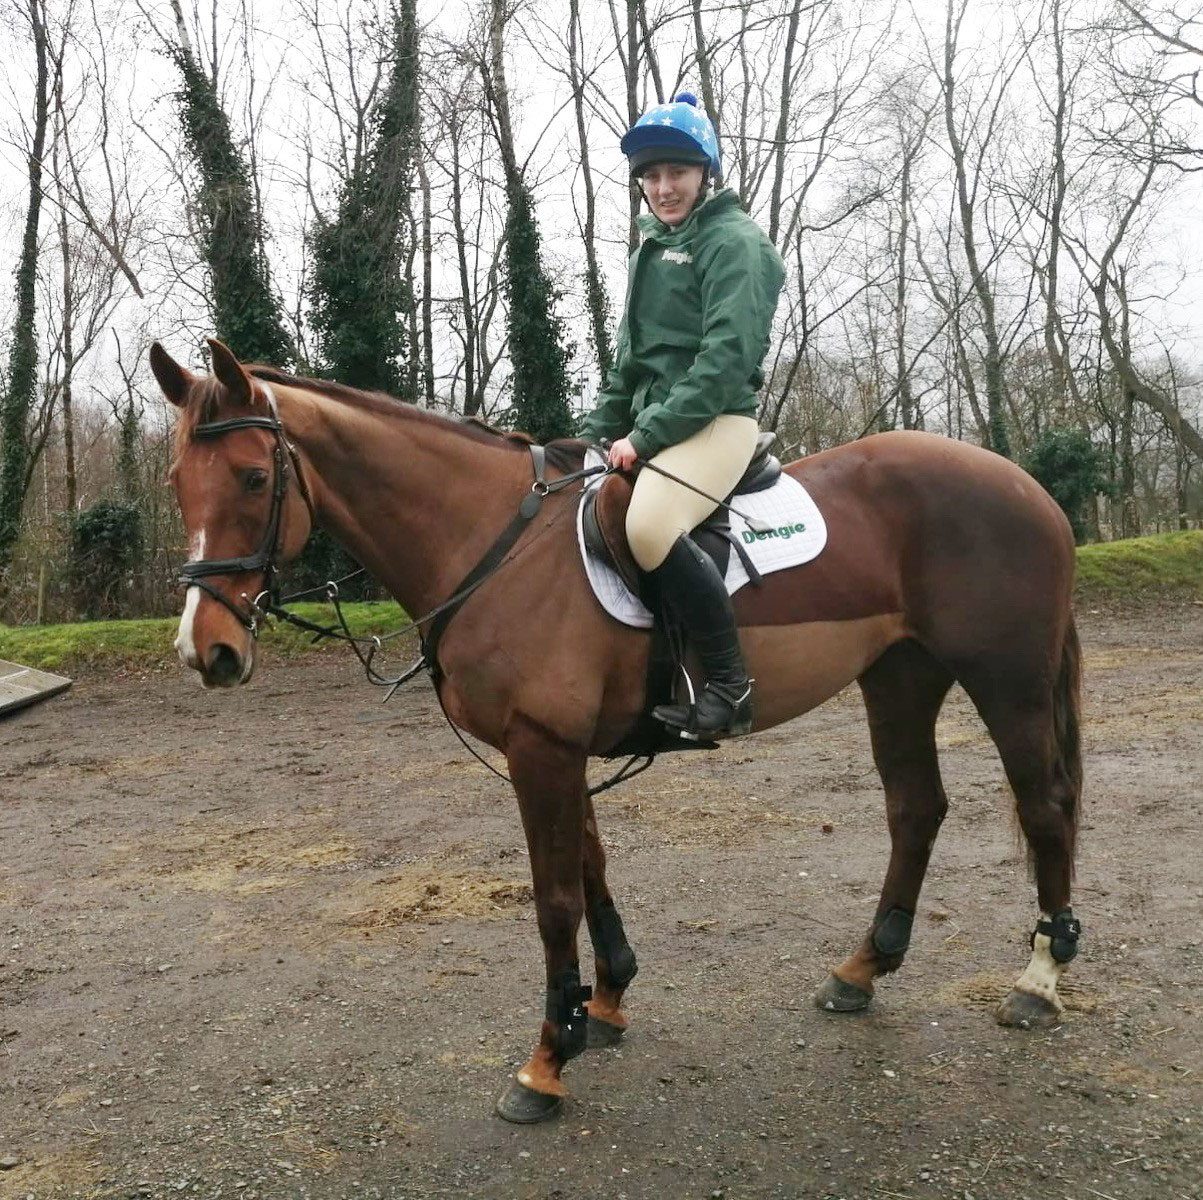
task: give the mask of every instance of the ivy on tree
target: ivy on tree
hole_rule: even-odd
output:
[[[292,343],[283,327],[280,306],[270,284],[264,247],[264,233],[253,195],[249,171],[233,141],[230,125],[211,80],[204,74],[185,45],[172,51],[185,83],[177,97],[186,145],[201,178],[196,204],[205,260],[209,268],[216,336],[228,345],[240,359],[287,366],[295,359]]]
[[[509,348],[513,371],[512,424],[541,442],[572,435],[575,425],[569,401],[572,390],[568,368],[570,349],[565,346],[562,324],[553,307],[558,297],[540,259],[540,238],[530,194],[523,180],[515,174],[508,185],[505,291],[509,318]]]
[[[415,301],[406,277],[405,221],[418,137],[418,35],[413,0],[402,0],[393,27],[392,67],[387,87],[375,113],[370,148],[341,188],[337,212],[332,220],[320,219],[312,239],[311,321],[319,337],[322,373],[350,386],[399,395],[403,390],[403,365],[413,348],[407,346],[406,332]]]
[[[393,25],[392,64],[388,84],[373,117],[373,131],[367,152],[341,187],[336,215],[329,220],[320,217],[311,240],[310,319],[319,341],[319,373],[352,387],[402,395],[405,364],[414,348],[407,345],[406,332],[415,301],[405,273],[405,219],[419,137],[418,87],[419,43],[414,0],[401,0]],[[289,586],[310,587],[351,574],[357,563],[323,531],[317,530],[288,574]],[[372,594],[373,585],[361,577],[342,592],[353,599]]]

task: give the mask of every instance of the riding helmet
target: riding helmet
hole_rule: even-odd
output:
[[[642,115],[636,123],[621,139],[620,149],[628,157],[631,177],[639,177],[651,164],[667,162],[705,165],[708,174],[717,177],[721,175],[721,156],[718,141],[711,121],[698,107],[698,100],[692,93],[682,92],[676,95],[672,103],[658,105]]]

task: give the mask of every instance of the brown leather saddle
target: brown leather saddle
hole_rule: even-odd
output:
[[[625,519],[634,484],[627,476],[615,474],[586,494],[582,516],[583,534],[587,550],[615,570],[631,590],[647,602],[646,579],[631,554],[625,534]],[[700,547],[713,558],[720,573],[725,576],[731,550],[739,554],[752,582],[758,584],[760,577],[739,540],[732,534],[727,510],[719,508],[690,534]],[[748,467],[733,491],[724,499],[728,502],[739,496],[766,490],[776,483],[782,472],[781,462],[770,452],[777,436],[770,431],[758,435],[755,451]]]

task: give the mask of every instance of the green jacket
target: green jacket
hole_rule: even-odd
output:
[[[615,359],[593,411],[585,418],[580,435],[591,440],[628,436],[643,459],[689,437],[722,414],[757,415],[756,393],[763,384],[761,364],[769,346],[772,319],[784,276],[782,260],[759,226],[741,209],[736,193],[722,188],[704,199],[679,226],[669,227],[650,214],[639,218],[644,240],[630,258],[624,317],[619,329]]]

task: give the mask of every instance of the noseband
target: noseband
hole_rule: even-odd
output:
[[[295,449],[286,441],[272,392],[264,386],[271,412],[271,416],[246,416],[199,424],[194,431],[194,437],[201,439],[217,438],[233,431],[252,428],[269,430],[274,436],[272,497],[267,526],[259,548],[253,554],[236,558],[188,560],[180,568],[179,580],[187,587],[198,587],[229,610],[253,638],[257,637],[266,610],[276,600],[280,530],[291,462],[300,493],[313,517],[313,509],[296,462]],[[244,610],[230,600],[208,581],[209,576],[242,574],[262,571],[264,578],[263,589],[252,599],[243,592],[241,597],[249,606]]]

